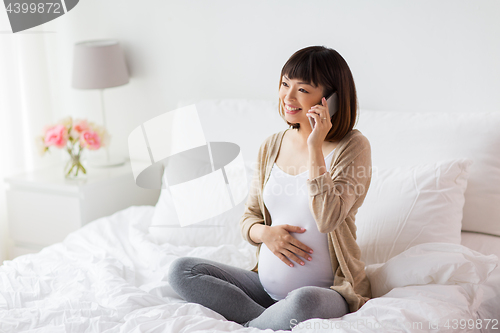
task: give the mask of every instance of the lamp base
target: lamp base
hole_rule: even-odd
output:
[[[94,159],[88,161],[88,165],[92,167],[102,168],[113,167],[124,165],[126,161],[125,158],[121,157],[117,157],[113,156],[114,157],[104,158],[99,158],[94,160]]]

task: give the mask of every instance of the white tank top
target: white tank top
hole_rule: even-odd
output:
[[[287,224],[302,227],[307,230],[303,233],[290,233],[294,237],[314,250],[311,261],[299,257],[306,264],[303,266],[291,260],[295,267],[289,267],[269,250],[265,244],[261,245],[259,256],[258,271],[261,284],[269,295],[276,300],[284,299],[289,292],[304,286],[315,286],[329,288],[333,283],[334,278],[330,258],[327,235],[319,232],[309,207],[309,195],[306,182],[309,175],[308,170],[295,176],[284,172],[274,163],[271,174],[264,188],[263,195],[263,200],[271,216],[273,226]],[[328,171],[333,155],[333,150],[324,160]]]

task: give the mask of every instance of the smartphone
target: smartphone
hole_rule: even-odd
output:
[[[338,97],[337,92],[335,92],[327,98],[327,103],[330,116],[330,119],[338,110]],[[309,121],[311,125],[311,128],[314,129],[315,122],[314,118],[310,117],[309,116]]]

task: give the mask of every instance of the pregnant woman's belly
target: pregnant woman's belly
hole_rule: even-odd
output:
[[[258,271],[261,284],[269,295],[277,300],[285,298],[289,292],[304,286],[315,286],[328,288],[333,285],[334,277],[331,264],[327,235],[319,232],[315,221],[310,211],[309,204],[309,197],[306,186],[306,181],[308,177],[308,172],[295,176],[288,175],[280,169],[275,164],[271,172],[271,176],[265,186],[263,193],[264,202],[270,213],[273,226],[285,224],[302,227],[307,230],[302,233],[290,233],[293,237],[313,250],[311,262],[298,256],[305,264],[303,266],[289,258],[294,266],[290,267],[274,254],[270,250],[265,244],[261,244],[258,263]]]
[[[291,233],[291,235],[301,242],[309,246],[314,252],[311,256],[313,260],[309,261],[299,256],[298,257],[306,264],[302,266],[296,262],[291,260],[295,267],[290,267],[270,251],[266,245],[263,243],[260,250],[258,272],[261,283],[268,294],[275,299],[278,300],[285,298],[287,294],[295,289],[305,286],[315,286],[328,288],[332,285],[334,278],[328,249],[327,234],[322,234],[318,231],[316,226],[304,225],[292,222],[286,224],[296,225],[306,228],[306,232],[302,233]],[[273,225],[276,225],[273,220]]]

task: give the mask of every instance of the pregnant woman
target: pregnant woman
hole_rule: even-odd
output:
[[[243,216],[240,221],[243,237],[251,244],[257,246],[258,264],[250,271],[204,259],[188,257],[176,259],[169,269],[169,282],[176,292],[187,301],[199,303],[244,326],[264,329],[289,330],[299,323],[312,318],[337,318],[359,309],[371,296],[370,284],[365,272],[356,238],[355,215],[363,202],[371,181],[371,151],[369,141],[359,130],[353,129],[357,115],[357,99],[354,81],[347,63],[337,51],[320,46],[303,48],[291,56],[282,69],[279,88],[280,114],[291,128],[269,136],[260,147],[255,173]],[[336,92],[338,100],[330,107],[326,99]],[[338,109],[331,117],[332,108]]]

